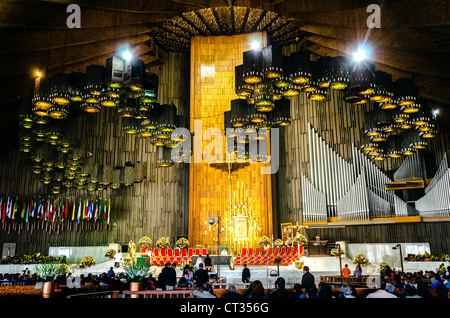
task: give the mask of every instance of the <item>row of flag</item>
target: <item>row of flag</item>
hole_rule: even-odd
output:
[[[56,199],[49,197],[46,199],[41,198],[37,199],[13,198],[9,197],[6,199],[0,198],[0,206],[1,222],[3,223],[9,220],[29,222],[31,220],[42,220],[52,222],[58,222],[71,221],[79,223],[82,221],[105,221],[109,226],[111,208],[109,199],[94,199],[76,200],[69,204],[69,199],[56,198]]]

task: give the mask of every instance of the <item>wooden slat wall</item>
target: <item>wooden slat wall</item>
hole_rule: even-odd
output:
[[[309,101],[306,92],[291,98],[291,113],[292,121],[289,127],[280,129],[280,167],[273,183],[274,207],[274,233],[276,237],[280,235],[280,223],[302,223],[302,203],[301,172],[310,178],[309,154],[307,128],[309,123],[335,151],[341,155],[345,160],[352,161],[351,154],[351,148],[352,142],[358,149],[361,145],[364,129],[364,112],[372,110],[375,105],[371,104],[363,105],[354,105],[343,102],[343,92],[328,89],[329,95],[327,101],[321,102]],[[435,157],[436,164],[438,165],[444,152],[450,148],[449,130],[439,124],[440,133],[436,139],[431,141],[428,149]],[[401,164],[401,159],[389,159],[376,165],[390,176]],[[441,234],[437,231],[429,231],[434,237],[429,239],[438,244],[432,247],[439,250],[445,245],[448,252],[449,244],[441,244],[438,238]],[[338,239],[340,231],[330,228],[321,237],[334,241]],[[367,231],[378,231],[373,233],[374,238],[377,233],[393,239],[394,235],[386,236],[382,226],[377,226],[372,230],[371,226],[366,226]],[[361,235],[352,234],[355,242],[365,242],[366,231],[361,231]],[[406,231],[397,233],[393,232],[406,242],[410,236]],[[299,49],[294,46],[284,47],[284,54],[289,55],[291,51]],[[426,228],[431,228],[436,225],[429,223]]]
[[[144,234],[153,239],[154,243],[162,236],[168,236],[173,244],[177,237],[188,234],[189,170],[187,165],[182,164],[167,168],[156,168],[156,147],[151,145],[144,137],[126,135],[121,130],[121,118],[117,113],[117,109],[104,107],[99,114],[84,114],[74,120],[73,125],[76,136],[85,143],[88,150],[93,154],[94,162],[123,166],[128,161],[138,161],[147,162],[147,179],[141,183],[119,190],[108,190],[91,194],[86,191],[68,190],[62,197],[70,200],[103,197],[111,200],[111,222],[118,224],[109,231],[71,231],[65,230],[58,233],[42,230],[14,232],[0,231],[0,243],[17,242],[16,253],[23,254],[40,252],[46,254],[50,246],[90,246],[107,245],[111,243],[127,244],[131,238],[137,242]],[[159,103],[174,102],[178,109],[178,113],[189,114],[189,54],[167,53],[165,64],[148,69],[159,75]],[[4,198],[10,195],[26,195],[32,197],[47,193],[44,185],[31,173],[29,155],[21,153],[17,150],[0,157],[0,195]]]

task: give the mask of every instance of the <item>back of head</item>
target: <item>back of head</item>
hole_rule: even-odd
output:
[[[229,292],[236,292],[236,287],[233,285],[229,285],[229,289],[228,287]]]
[[[285,287],[285,279],[282,277],[278,277],[276,281],[275,282],[275,286],[276,286],[280,289],[284,289]]]
[[[352,290],[351,286],[347,285],[343,285],[341,288],[341,290],[344,296],[350,296],[352,294]]]
[[[304,266],[303,269],[305,272],[309,272],[310,268],[309,270],[309,266]]]
[[[392,284],[388,283],[386,283],[384,290],[387,292],[392,293],[394,292],[394,286]]]

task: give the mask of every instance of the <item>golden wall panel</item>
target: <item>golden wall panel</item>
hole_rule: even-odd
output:
[[[249,245],[256,246],[258,238],[263,235],[272,235],[272,206],[271,177],[260,173],[261,163],[251,163],[242,168],[229,170],[227,165],[224,161],[226,157],[225,146],[215,152],[221,154],[223,161],[218,160],[219,164],[214,167],[204,160],[197,162],[199,153],[212,141],[204,140],[196,144],[195,138],[199,138],[200,129],[196,130],[194,121],[201,120],[201,128],[202,137],[207,128],[217,128],[223,131],[223,113],[231,109],[231,100],[237,98],[234,88],[234,67],[242,63],[242,53],[250,49],[250,43],[255,34],[244,34],[232,36],[206,37],[196,36],[191,39],[191,78],[190,123],[191,131],[195,132],[193,154],[190,166],[189,229],[189,242],[194,246],[198,245],[210,247],[210,251],[216,251],[217,245],[217,227],[209,225],[208,221],[210,217],[221,217],[222,228],[220,240],[222,245],[234,249]],[[242,191],[240,199],[245,201],[251,209],[248,220],[258,224],[251,229],[252,236],[236,245],[231,240],[231,221],[230,200],[238,189],[238,183]],[[260,33],[256,35],[265,40],[262,45],[266,45],[266,33]]]

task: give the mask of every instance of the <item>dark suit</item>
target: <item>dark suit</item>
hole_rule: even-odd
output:
[[[167,285],[170,286],[175,286],[177,282],[176,279],[176,272],[174,268],[170,267],[164,267],[161,272],[161,276],[160,274],[159,279],[161,282],[162,285],[164,290]]]
[[[199,269],[194,272],[194,279],[196,283],[196,287],[202,287],[203,283],[208,282],[209,280],[209,276],[206,270],[202,268]]]
[[[248,283],[250,280],[250,271],[248,267],[245,267],[242,272],[242,280],[244,283]]]
[[[301,284],[302,288],[306,288],[307,289],[311,288],[315,286],[315,279],[313,275],[309,272],[305,272],[302,277],[302,279]]]

